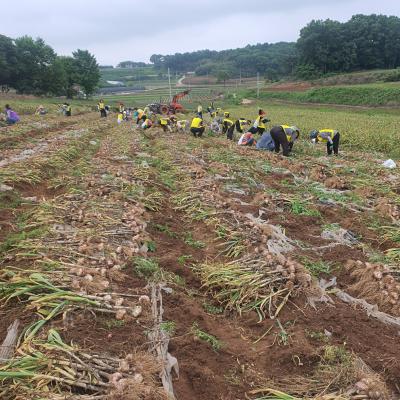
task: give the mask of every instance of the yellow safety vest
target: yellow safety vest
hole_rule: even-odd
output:
[[[329,140],[325,138],[321,136],[320,137],[320,133],[329,133],[330,135],[330,137],[332,140],[336,131],[332,129],[322,129],[321,131],[320,129],[317,138],[317,140],[321,142],[326,142]]]
[[[243,129],[243,127],[247,125],[247,120],[245,119],[239,119],[239,124],[241,129]]]
[[[287,138],[288,142],[292,142],[292,136],[286,133],[286,130],[291,128],[290,126],[286,125],[281,125],[281,126],[285,133]]]
[[[164,125],[168,125],[168,118],[160,118],[160,124],[166,126]]]
[[[203,121],[201,118],[200,118],[197,117],[193,119],[191,123],[191,128],[200,128],[201,125]]]
[[[225,123],[229,126],[232,126],[233,125],[233,121],[227,118],[226,118],[222,121]]]
[[[264,123],[262,121],[263,118],[264,120],[265,116],[258,116],[257,121],[258,119],[258,128],[263,128],[265,129],[266,127]]]

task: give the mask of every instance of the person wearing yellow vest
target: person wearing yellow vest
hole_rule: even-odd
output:
[[[168,132],[167,131],[171,132],[170,121],[170,119],[166,116],[161,116],[159,120],[159,124],[162,128],[164,132]]]
[[[274,126],[270,132],[272,138],[274,142],[275,150],[276,154],[280,152],[280,148],[282,145],[282,151],[284,156],[288,156],[292,150],[294,143],[298,138],[300,134],[300,130],[295,126],[282,125],[278,126]]]
[[[104,101],[102,100],[104,99],[100,99],[100,100],[98,104],[98,109],[100,112],[100,116],[103,117],[107,117],[107,115]]]
[[[195,137],[202,137],[203,134],[205,130],[205,125],[204,127],[203,119],[198,116],[196,116],[196,117],[192,119],[190,130],[194,136]]]
[[[142,109],[134,108],[134,114],[132,115],[136,116],[136,123],[138,126],[142,123],[146,121],[147,117],[147,116],[143,110]]]
[[[236,131],[242,134],[243,134],[248,125],[252,122],[244,118],[239,118],[235,123]]]
[[[230,113],[228,112],[224,112],[224,118],[222,124],[222,133],[227,135],[227,139],[232,140],[233,140],[233,135],[235,127],[235,125],[233,121],[228,117],[230,117]]]
[[[312,143],[325,142],[327,145],[327,154],[332,156],[332,151],[336,155],[338,155],[339,148],[340,134],[337,130],[329,129],[322,129],[320,130],[314,130],[310,132],[310,139],[314,142]]]
[[[64,103],[63,106],[63,108],[65,116],[66,116],[70,117],[72,114],[72,108],[70,104],[68,103]]]
[[[186,120],[180,120],[176,122],[177,130],[178,132],[182,132],[182,133],[186,131],[188,127],[188,121]]]
[[[118,112],[117,117],[117,122],[119,126],[124,120],[124,117],[123,112]]]
[[[258,116],[255,121],[253,126],[249,131],[253,133],[253,134],[257,133],[261,135],[265,132],[266,128],[266,123],[271,121],[267,118],[266,119],[266,114],[264,110],[260,109],[259,108]]]

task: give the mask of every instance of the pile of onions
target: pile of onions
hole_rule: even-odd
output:
[[[388,396],[387,391],[385,387],[378,379],[370,378],[363,378],[354,385],[358,395],[368,396],[364,399],[369,400],[387,400]]]
[[[381,215],[386,218],[390,218],[395,221],[398,221],[400,218],[400,207],[397,205],[393,203],[386,198],[379,198],[375,206],[375,210]]]
[[[359,261],[349,260],[345,266],[347,270],[351,272],[351,276],[357,279],[359,281],[352,285],[349,289],[357,292],[356,294],[364,298],[371,303],[376,303],[384,311],[396,316],[400,316],[400,284],[392,275],[388,267],[382,264],[365,262]]]

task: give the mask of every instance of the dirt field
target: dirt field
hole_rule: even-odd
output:
[[[47,116],[39,121],[27,115],[19,125],[0,129],[1,167],[0,258],[0,343],[6,336],[8,327],[18,318],[22,335],[12,360],[0,365],[0,399],[108,400],[163,399],[171,381],[177,400],[312,399],[337,400],[400,399],[400,290],[399,273],[400,250],[400,175],[398,170],[385,170],[372,154],[343,152],[339,158],[325,158],[324,149],[312,150],[300,143],[290,159],[227,142],[223,137],[192,138],[187,132],[166,134],[156,128],[143,133],[130,122],[116,127],[114,118],[100,120],[96,112],[66,118]],[[179,378],[174,363],[175,357],[179,364]]]

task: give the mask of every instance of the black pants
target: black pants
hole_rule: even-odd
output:
[[[235,125],[233,125],[229,127],[227,131],[227,139],[232,140],[233,140],[233,136],[235,127]]]
[[[106,110],[104,109],[100,109],[100,116],[103,117],[107,117]]]
[[[280,146],[282,146],[283,155],[288,157],[293,147],[293,143],[288,141],[286,134],[283,128],[279,126],[276,126],[271,129],[270,133],[275,145],[275,152],[278,153],[280,152]]]
[[[340,133],[339,132],[335,134],[332,140],[333,143],[327,142],[327,151],[328,155],[332,155],[332,150],[336,156],[338,154],[340,137]]]
[[[194,137],[202,137],[203,134],[205,130],[205,127],[201,127],[199,128],[191,128],[191,132],[193,133]]]

